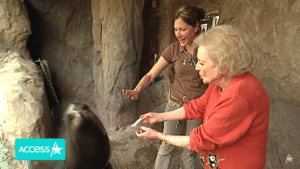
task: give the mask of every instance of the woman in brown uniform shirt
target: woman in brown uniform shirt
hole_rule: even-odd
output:
[[[177,37],[178,41],[168,46],[162,54],[162,56],[152,68],[140,81],[137,85],[134,90],[123,90],[123,92],[134,100],[138,98],[139,93],[145,89],[162,71],[166,69],[169,64],[174,64],[175,75],[174,76],[174,82],[172,86],[171,95],[170,99],[166,106],[165,110],[166,112],[180,108],[183,104],[188,102],[193,99],[200,97],[205,91],[207,87],[201,80],[198,73],[195,69],[196,64],[196,60],[192,60],[197,54],[197,50],[194,48],[193,43],[194,38],[200,33],[200,20],[204,18],[204,10],[189,6],[183,6],[178,9],[175,16],[174,25],[175,36]],[[189,135],[192,129],[199,126],[203,121],[189,120],[183,120],[181,121],[168,121],[164,122],[164,126],[163,133],[175,135]],[[157,169],[166,169],[170,168],[170,163],[174,148],[174,146],[162,143],[159,149],[154,166]],[[195,169],[196,165],[197,153],[188,149],[184,149],[181,155],[181,169]]]

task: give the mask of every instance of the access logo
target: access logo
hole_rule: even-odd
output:
[[[15,142],[15,159],[18,160],[64,160],[65,158],[65,151],[66,153],[65,144],[65,139],[16,139]]]

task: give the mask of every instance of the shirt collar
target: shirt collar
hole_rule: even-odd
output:
[[[183,53],[184,49],[185,48],[181,46],[179,42],[178,41],[179,48],[179,52],[182,53]],[[195,47],[194,51],[195,52],[191,55],[195,57],[197,56],[197,49]],[[194,56],[194,54],[195,54],[195,55]]]

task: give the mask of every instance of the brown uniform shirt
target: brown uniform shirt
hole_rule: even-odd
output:
[[[172,95],[178,99],[182,99],[182,96],[187,96],[189,100],[190,99],[193,99],[199,97],[204,94],[205,90],[207,89],[207,85],[202,83],[204,82],[200,79],[199,72],[195,70],[195,69],[191,64],[191,60],[188,56],[187,57],[183,51],[184,50],[182,46],[177,42],[170,45],[166,48],[162,54],[162,56],[168,63],[173,64],[174,64],[174,69],[175,71],[173,87],[171,93]],[[195,58],[197,54],[197,49],[195,49],[193,55]],[[186,61],[184,66],[183,63],[186,58]],[[176,93],[179,92],[180,94]]]

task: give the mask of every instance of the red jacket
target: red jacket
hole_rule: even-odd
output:
[[[270,101],[267,93],[265,89],[258,79],[250,73],[246,73],[235,77],[222,92],[218,85],[210,85],[203,96],[184,105],[186,120],[190,119],[203,120],[203,124],[193,130],[190,134],[190,143],[191,149],[200,153],[202,161],[206,169],[210,168],[221,169],[263,169],[265,163],[268,134],[268,130],[270,106]]]

